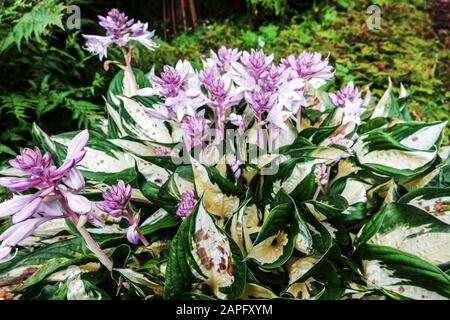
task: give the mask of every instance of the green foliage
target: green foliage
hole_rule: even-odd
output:
[[[37,122],[52,133],[79,127],[92,127],[103,113],[102,100],[98,89],[105,85],[104,76],[99,74],[101,66],[95,61],[96,68],[90,68],[90,63],[94,60],[82,47],[80,31],[64,31],[63,22],[65,7],[70,1],[34,1],[8,0],[0,4],[0,34],[3,40],[0,41],[0,66],[4,75],[0,80],[0,114],[4,126],[0,136],[0,154],[13,154],[16,147],[28,145],[30,139],[29,135],[32,122]]]
[[[277,16],[283,15],[286,9],[287,1],[288,0],[247,0],[248,3],[252,6],[254,11],[257,10],[258,6],[262,8],[264,10],[272,12]]]
[[[24,2],[26,1],[4,1],[0,8],[3,13],[0,17],[0,21],[3,23],[14,21],[14,27],[5,36],[4,32],[9,30],[2,30],[2,39],[0,42],[0,53],[6,50],[10,45],[15,44],[19,50],[22,43],[32,40],[42,43],[42,37],[48,34],[51,26],[55,26],[63,30],[62,20],[64,5],[55,0]],[[19,12],[23,9],[32,6],[30,11],[18,17]]]

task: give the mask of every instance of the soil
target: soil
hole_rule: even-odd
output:
[[[431,0],[429,5],[431,5],[428,11],[432,20],[433,27],[436,32],[448,48],[450,48],[450,0]]]

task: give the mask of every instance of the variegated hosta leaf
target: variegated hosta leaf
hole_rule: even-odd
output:
[[[364,271],[364,277],[369,288],[379,289],[383,293],[396,299],[404,297],[412,299],[417,299],[421,300],[426,299],[435,300],[450,299],[450,276],[437,267],[415,256],[390,247],[382,246],[371,244],[366,244],[363,249],[362,263]]]
[[[399,203],[406,203],[427,212],[442,221],[449,225],[450,225],[450,189],[446,188],[421,188],[408,193],[399,199]]]
[[[378,102],[371,116],[371,120],[378,117],[388,118],[386,117],[399,117],[400,113],[400,109],[397,100],[394,95],[392,89],[392,82],[389,77],[389,84],[387,89],[381,98]]]
[[[176,225],[180,222],[180,218],[176,216],[173,212],[171,214],[162,208],[161,208],[155,212],[140,225],[140,230],[143,235],[150,234],[160,229],[172,227]]]
[[[296,199],[300,201],[310,199],[313,195],[316,189],[316,180],[314,172],[316,164],[326,162],[326,159],[318,159],[306,157],[302,157],[298,158],[293,158],[286,161],[281,164],[277,173],[273,175],[268,176],[264,179],[263,192],[263,199],[267,201],[274,198],[279,191],[282,190]]]
[[[189,251],[197,267],[193,271],[199,270],[199,274],[196,275],[199,279],[208,284],[214,294],[219,298],[236,298],[240,296],[244,288],[245,278],[245,264],[239,248],[229,236],[222,230],[216,226],[213,219],[206,210],[205,204],[201,201],[196,210],[193,210],[190,224],[189,241],[191,251]]]
[[[124,138],[120,139],[108,139],[108,141],[124,150],[125,151],[133,154],[140,157],[146,157],[154,155],[154,146],[153,146],[149,143],[145,141],[138,141],[129,139],[125,139]]]
[[[161,144],[169,144],[173,143],[172,137],[168,129],[165,125],[163,121],[150,117],[146,111],[146,107],[134,99],[121,96],[114,96],[111,100],[116,110],[121,115],[120,120],[121,123],[116,125],[121,127],[125,131],[127,136],[144,141],[155,142]]]
[[[431,167],[421,174],[417,176],[411,177],[413,178],[406,177],[402,179],[399,179],[398,184],[405,188],[406,190],[411,191],[415,189],[421,188],[429,186],[433,186],[432,182],[438,178],[438,180],[441,173],[442,175],[442,170],[439,168],[435,168]]]
[[[250,192],[248,192],[245,199],[237,211],[232,217],[227,224],[227,229],[229,233],[241,250],[245,257],[246,256],[253,246],[251,235],[258,233],[261,227],[260,224],[260,216],[257,208],[255,204],[249,204],[250,199],[251,201],[251,196]]]
[[[301,281],[296,280],[306,277],[302,276],[310,271],[312,265],[316,264],[313,257],[307,257],[296,260],[293,264],[289,266],[290,272],[290,284],[282,294],[283,297],[305,300],[316,300],[321,299],[325,300],[334,299],[341,299],[344,293],[344,289],[338,276],[336,268],[329,263],[324,263],[311,275]]]
[[[149,279],[148,277],[143,274],[127,268],[118,268],[113,270],[118,272],[128,280],[132,285],[137,286],[142,286],[148,288],[157,296],[162,296],[164,291],[162,284],[158,283],[153,280]],[[139,289],[140,288],[134,288]]]
[[[252,299],[250,300],[257,299],[273,299],[277,298],[277,296],[270,288],[254,283],[246,283],[244,292],[241,297],[241,299],[245,300]]]
[[[362,229],[355,242],[356,249],[364,243],[394,248],[417,256],[430,263],[436,265],[447,264],[450,260],[450,226],[429,214],[412,205],[402,204],[389,204],[375,215],[372,218]]]
[[[204,200],[200,199],[189,216],[182,223],[172,244],[166,274],[166,297],[175,298],[191,290],[194,283],[204,283],[208,285],[216,297],[223,299],[235,299],[241,296],[245,287],[246,273],[246,268],[241,251],[234,241],[219,227],[215,224],[214,220],[206,210]]]
[[[124,152],[121,149],[95,133],[92,133],[87,145],[85,148],[86,154],[82,161],[78,163],[77,168],[82,172],[84,177],[88,179],[108,184],[112,184],[121,179],[127,182],[131,181],[136,177],[135,160],[132,155]],[[59,157],[65,159],[66,148],[71,139],[76,133],[74,132],[51,137],[53,141],[60,146]]]
[[[174,173],[170,176],[166,183],[167,190],[171,195],[177,199],[180,199],[182,194],[188,191],[193,191],[195,190],[191,167],[189,166],[184,166],[182,167],[178,167]]]
[[[146,87],[150,86],[149,82],[141,72],[136,70],[135,73],[136,80],[131,77],[124,76],[124,72],[119,72],[111,82],[107,98],[107,109],[109,116],[109,122],[108,135],[112,138],[122,138],[126,136],[143,141],[153,141],[159,144],[169,144],[173,142],[172,138],[169,131],[163,121],[151,117],[147,114],[146,110],[150,105],[145,106],[140,102],[147,101],[155,102],[150,98],[139,98],[141,97],[130,98],[135,95],[135,90],[130,90],[131,87]]]
[[[263,268],[270,269],[278,268],[288,260],[292,254],[294,247],[295,239],[298,233],[298,223],[295,219],[291,211],[292,207],[287,204],[281,204],[271,209],[268,215],[265,219],[251,250],[248,254],[248,258],[250,258]]]
[[[230,182],[221,176],[217,170],[213,168],[208,168],[199,163],[196,159],[191,158],[194,181],[196,192],[198,197],[202,197],[207,211],[214,215],[219,219],[218,223],[222,226],[225,220],[229,218],[239,208],[239,198],[237,195],[237,188]]]
[[[366,214],[367,192],[371,185],[354,178],[348,178],[346,179],[342,179],[335,182],[330,189],[330,193],[343,197],[346,200],[348,207],[343,211],[339,213],[344,216],[342,216],[342,220],[347,220],[360,219],[364,218]]]
[[[353,147],[360,165],[376,172],[393,176],[405,176],[418,175],[427,169],[437,156],[437,151],[439,147],[443,129],[445,128],[446,122],[441,122],[432,124],[413,123],[399,124],[387,129],[377,129],[361,136],[357,141]]]

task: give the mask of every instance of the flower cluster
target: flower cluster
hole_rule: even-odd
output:
[[[127,232],[127,238],[130,243],[137,244],[141,240],[145,245],[149,245],[147,241],[140,232],[138,227],[140,219],[139,214],[134,217],[132,216],[127,208],[131,197],[132,190],[131,185],[126,185],[122,179],[117,184],[112,186],[102,193],[103,201],[96,204],[97,208],[98,208],[111,216],[117,218],[122,218],[128,221],[129,226]]]
[[[185,218],[190,214],[197,200],[193,191],[185,191],[181,196],[180,203],[179,203],[177,208],[176,215],[184,219]]]
[[[100,26],[106,30],[106,36],[84,35],[82,36],[87,40],[85,49],[90,52],[98,55],[100,60],[107,57],[107,51],[110,46],[114,44],[124,48],[130,41],[136,41],[152,51],[157,45],[152,39],[154,35],[154,31],[148,31],[148,23],[143,23],[139,21],[135,22],[134,19],[130,19],[123,13],[116,9],[112,9],[108,13],[106,17],[98,16]]]
[[[61,166],[57,167],[53,163],[52,156],[47,152],[43,155],[38,148],[32,149],[24,148],[16,158],[9,161],[10,165],[21,172],[21,177],[0,177],[0,185],[20,194],[15,194],[13,198],[0,204],[0,217],[12,216],[13,225],[0,236],[1,243],[0,248],[0,262],[10,259],[12,249],[23,240],[32,234],[35,229],[44,223],[53,219],[70,217],[75,223],[78,219],[77,215],[84,215],[90,212],[91,204],[89,200],[78,194],[83,189],[85,182],[79,170],[75,167],[84,157],[86,153],[84,149],[89,137],[88,131],[84,130],[74,137],[68,146],[66,157]],[[26,191],[30,193],[21,194]]]
[[[247,103],[254,119],[257,132],[257,144],[261,143],[263,128],[269,129],[273,138],[288,129],[288,119],[299,122],[302,105],[306,107],[305,91],[308,86],[316,87],[332,77],[333,73],[327,59],[323,59],[319,53],[310,53],[304,52],[297,57],[289,56],[276,65],[273,54],[267,55],[261,50],[241,51],[222,46],[217,52],[211,51],[210,58],[205,60],[203,69],[196,72],[187,61],[179,61],[175,67],[165,66],[159,76],[150,76],[154,86],[138,90],[138,94],[144,96],[160,96],[164,98],[163,102],[147,110],[151,117],[170,121],[184,131],[190,145],[198,145],[199,141],[192,143],[193,131],[202,137],[202,132],[208,127],[208,121],[204,119],[203,106],[207,106],[213,113],[216,144],[224,140],[224,128],[230,123],[242,132],[252,120],[246,114],[238,113],[236,109],[243,101]]]

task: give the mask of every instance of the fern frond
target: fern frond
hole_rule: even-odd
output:
[[[65,106],[71,110],[73,115],[73,119],[78,120],[78,127],[91,128],[95,127],[98,120],[102,118],[101,114],[103,108],[97,105],[85,100],[81,100],[67,99]]]
[[[65,6],[57,0],[46,0],[39,3],[21,17],[5,37],[0,42],[0,54],[9,48],[14,42],[19,50],[23,42],[28,42],[33,39],[39,41],[41,40],[43,36],[47,34],[50,26],[55,26],[64,29],[63,23],[62,22]]]
[[[1,103],[0,107],[0,111],[5,111],[10,114],[14,116],[18,121],[26,121],[27,117],[26,112],[29,109],[35,109],[34,102],[28,98],[20,94],[13,93],[8,96],[0,96]]]

